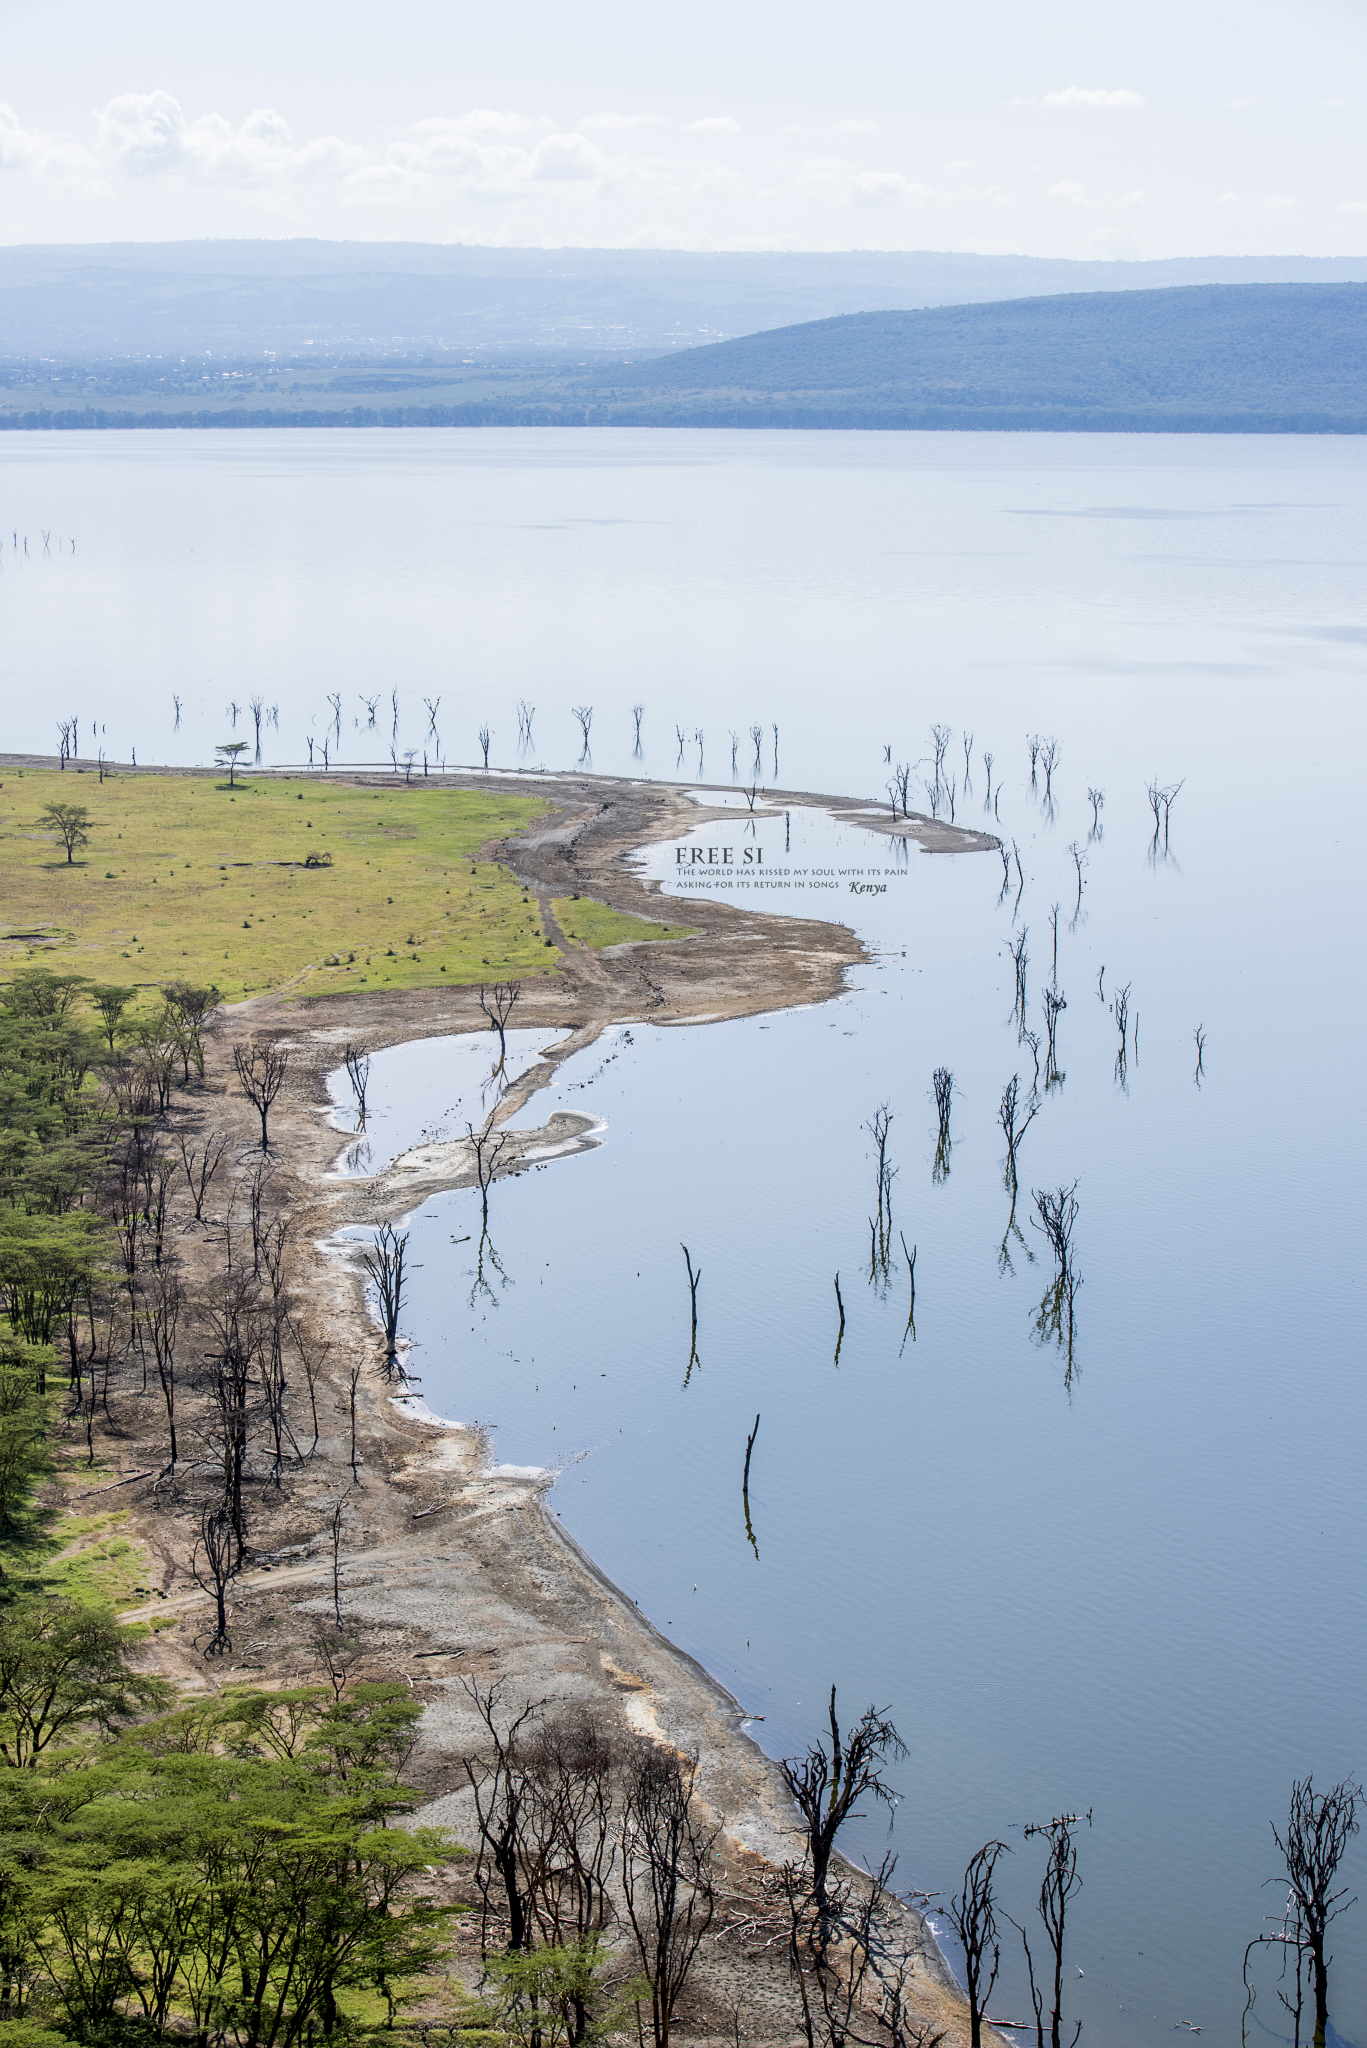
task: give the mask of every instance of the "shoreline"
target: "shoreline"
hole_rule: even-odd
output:
[[[346,1365],[376,1359],[375,1326],[343,1231],[400,1220],[434,1194],[474,1183],[468,1139],[415,1146],[371,1177],[341,1177],[326,1076],[339,1066],[342,1039],[363,1033],[373,1049],[484,1027],[473,987],[369,996],[271,994],[233,1007],[214,1033],[214,1120],[247,1108],[230,1090],[226,1042],[247,1027],[289,1049],[294,1070],[272,1126],[308,1258],[299,1289],[307,1317],[332,1346],[332,1422],[324,1421],[317,1452],[279,1493],[282,1524],[270,1549],[259,1547],[233,1588],[233,1638],[247,1646],[217,1679],[271,1669],[271,1634],[285,1618],[307,1628],[332,1611],[333,1570],[348,1625],[359,1627],[374,1666],[400,1675],[425,1704],[411,1776],[430,1796],[416,1818],[468,1836],[457,1769],[478,1734],[463,1679],[500,1685],[509,1704],[549,1697],[699,1755],[701,1799],[721,1829],[725,1863],[746,1883],[796,1851],[790,1800],[778,1766],[745,1728],[746,1714],[726,1687],[658,1628],[565,1529],[548,1496],[559,1474],[497,1465],[486,1431],[430,1415],[420,1391],[353,1366],[357,1477],[336,1499],[346,1532],[335,1555],[316,1487],[330,1466],[334,1494],[345,1466]],[[508,1119],[611,1023],[691,1023],[826,1001],[843,988],[846,970],[870,957],[848,929],[700,900],[688,939],[628,941],[597,957],[555,933],[565,973],[525,984],[518,1023],[567,1025],[568,1036],[515,1080],[496,1113]],[[656,908],[660,891],[633,873],[626,856],[712,813],[679,789],[595,780],[577,784],[573,800],[513,840],[486,847],[544,899],[578,890],[638,915]],[[156,1599],[123,1618],[157,1624],[156,1665],[188,1690],[207,1683],[191,1632],[208,1601],[151,1528],[138,1531],[167,1565]],[[957,2046],[967,2038],[967,2006],[924,1917],[906,1908],[925,2018]],[[534,1129],[513,1133],[496,1177],[521,1171],[529,1153],[564,1159],[598,1141],[599,1119],[559,1110]],[[983,850],[996,841],[925,822],[935,850]],[[135,1513],[146,1501],[145,1480],[120,1496]],[[874,827],[867,807],[836,799],[839,809]]]

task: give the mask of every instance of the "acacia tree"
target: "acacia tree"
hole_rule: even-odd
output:
[[[245,741],[235,741],[216,746],[217,765],[227,768],[229,777],[229,789],[235,788],[235,771],[240,755],[246,751],[249,744]]]
[[[73,864],[75,849],[89,844],[90,815],[87,808],[78,804],[57,800],[45,806],[38,821],[40,828],[51,832],[60,839],[65,848],[67,864]]]

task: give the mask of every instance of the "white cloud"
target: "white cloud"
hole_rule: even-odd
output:
[[[739,133],[741,124],[732,116],[712,116],[698,119],[686,124],[685,132],[728,132]]]
[[[98,165],[90,152],[69,138],[25,128],[12,108],[0,102],[0,171],[25,171],[35,176],[53,178],[60,183],[90,190],[99,190],[102,186]]]
[[[1255,97],[1245,97],[1224,103],[1227,110],[1243,110],[1255,107],[1259,103]]]
[[[520,134],[529,132],[540,124],[530,118],[514,112],[480,108],[476,108],[459,117],[438,117],[421,120],[412,125],[417,132],[455,130],[471,134]],[[544,125],[555,125],[547,121]]]
[[[1339,98],[1326,98],[1319,101],[1319,105],[1327,108],[1338,109],[1342,109],[1346,108],[1347,102]]]
[[[1350,200],[1341,202],[1337,210],[1343,213],[1367,213],[1367,200]]]
[[[585,117],[577,124],[583,130],[620,130],[655,124],[661,118],[655,113],[624,114],[609,112],[604,112]]]
[[[481,140],[461,121],[423,122],[417,139],[392,142],[383,160],[353,169],[343,183],[347,201],[395,206],[435,192],[458,192],[481,203],[498,205],[527,200],[538,190],[557,192],[571,201],[592,198],[609,187],[681,184],[686,165],[675,173],[655,159],[609,154],[582,132],[556,132],[542,137],[534,146]]]
[[[797,184],[810,194],[862,207],[878,207],[928,199],[933,196],[928,188],[907,179],[901,174],[888,171],[863,171],[839,158],[812,159],[803,165],[797,176]]]
[[[1218,195],[1215,203],[1221,205],[1238,203],[1240,194],[1232,191],[1227,191]]]
[[[877,124],[870,120],[864,119],[850,118],[838,121],[835,125],[838,132],[873,132]]]
[[[1269,195],[1257,203],[1264,208],[1270,210],[1286,210],[1294,208],[1297,203],[1294,199],[1279,195]]]
[[[267,189],[347,172],[361,161],[362,152],[329,135],[297,148],[285,120],[271,109],[254,110],[236,129],[220,114],[207,114],[189,123],[177,99],[162,90],[144,94],[125,94],[110,101],[98,116],[97,150],[113,167],[135,176],[175,175],[196,183]]]
[[[1084,189],[1080,184],[1069,181],[1062,181],[1047,188],[1047,196],[1067,198],[1075,198],[1080,197]]]
[[[1147,104],[1143,96],[1128,89],[1085,88],[1071,84],[1068,88],[1051,91],[1043,95],[1040,104],[1046,107],[1075,107],[1108,109],[1138,107]]]

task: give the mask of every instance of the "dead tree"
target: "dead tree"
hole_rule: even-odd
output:
[[[983,761],[987,771],[987,789],[984,810],[990,810],[992,806],[992,772],[995,758],[994,753],[984,750],[982,756]]]
[[[506,1062],[506,1033],[510,1017],[520,997],[520,985],[515,983],[494,985],[492,993],[482,984],[479,993],[480,1009],[500,1039],[500,1057],[497,1072],[503,1072]]]
[[[970,771],[971,757],[974,741],[974,733],[966,732],[962,735],[965,764],[965,771],[964,790],[966,795],[971,788]]]
[[[896,1172],[886,1155],[892,1114],[884,1104],[865,1127],[874,1139],[877,1163],[877,1215],[870,1218],[871,1250],[870,1283],[885,1293],[889,1281],[891,1251],[890,1236],[892,1224],[891,1185]]]
[[[762,759],[763,729],[761,725],[753,725],[750,729],[750,736],[754,749],[754,773],[756,781],[762,769]]]
[[[487,1954],[494,1895],[501,1888],[508,1931],[507,1951],[514,1954],[532,1947],[533,1937],[531,1906],[523,1870],[524,1817],[529,1795],[527,1776],[518,1753],[519,1739],[546,1702],[525,1702],[520,1712],[509,1720],[502,1712],[502,1689],[496,1684],[483,1687],[468,1679],[461,1684],[489,1740],[484,1756],[463,1759],[463,1767],[473,1795],[479,1840],[474,1877],[481,1901],[481,1954]]]
[[[835,1276],[834,1285],[838,1308],[839,1322],[833,1362],[838,1369],[841,1348],[845,1331],[846,1318],[840,1286],[838,1271]]]
[[[710,1866],[717,1833],[702,1824],[694,1799],[698,1762],[662,1745],[641,1744],[627,1777],[621,1818],[621,1881],[626,1913],[643,1974],[650,1984],[652,2037],[656,2048],[669,2048],[673,2018],[699,1950],[714,1917],[718,1890]]]
[[[1047,1041],[1045,1080],[1046,1093],[1050,1088],[1062,1086],[1065,1076],[1058,1066],[1056,1036],[1059,1015],[1067,1006],[1066,999],[1053,988],[1044,990],[1043,1001],[1045,1013]]]
[[[1199,1088],[1204,1073],[1204,1050],[1206,1039],[1205,1027],[1199,1024],[1195,1029],[1194,1035],[1197,1051],[1197,1059],[1194,1078]]]
[[[915,1272],[917,1249],[915,1245],[908,1251],[904,1234],[899,1232],[899,1236],[908,1268],[909,1278],[909,1312],[901,1349],[904,1350],[907,1337],[916,1342],[916,1332],[914,1318],[916,1293]]]
[[[744,1517],[747,1536],[757,1561],[759,1557],[757,1543],[753,1529],[750,1510],[748,1486],[753,1448],[757,1436],[761,1418],[757,1412],[754,1426],[747,1438],[743,1471],[742,1494]]]
[[[934,781],[936,785],[942,785],[944,778],[944,765],[947,749],[952,735],[951,728],[945,725],[933,724],[931,730],[934,759]]]
[[[1071,1831],[1079,1816],[1067,1815],[1038,1826],[1027,1826],[1025,1835],[1043,1834],[1048,1839],[1049,1853],[1038,1901],[1038,1911],[1043,1924],[1052,1967],[1052,2004],[1049,2023],[1050,2048],[1061,2048],[1063,1957],[1068,1903],[1081,1884],[1077,1874],[1077,1854]],[[1043,2048],[1045,2036],[1044,2005],[1048,1985],[1038,1985],[1028,1938],[1019,1923],[1012,1923],[1022,1935],[1037,2036],[1037,2048]],[[1074,2048],[1083,2027],[1079,2019],[1069,2048]]]
[[[483,1223],[487,1233],[488,1217],[488,1191],[502,1155],[509,1141],[506,1132],[500,1134],[496,1141],[491,1140],[495,1112],[491,1112],[489,1117],[479,1133],[467,1121],[467,1135],[474,1153],[477,1181],[481,1197]]]
[[[583,757],[587,756],[589,751],[590,733],[593,715],[593,707],[588,705],[572,706],[572,714],[580,725],[583,742]]]
[[[1294,1780],[1286,1831],[1271,1830],[1285,1862],[1289,1895],[1287,1920],[1289,1932],[1257,1937],[1245,1957],[1245,1982],[1248,1957],[1258,1945],[1294,1942],[1297,1954],[1298,1999],[1302,1957],[1307,1958],[1315,2010],[1313,2048],[1325,2048],[1328,2022],[1328,1972],[1333,1959],[1326,1950],[1330,1926],[1355,1903],[1346,1886],[1336,1886],[1339,1868],[1350,1838],[1360,1830],[1356,1812],[1364,1796],[1361,1785],[1347,1778],[1322,1795],[1315,1794],[1311,1775],[1302,1780]]]
[[[1057,742],[1052,736],[1040,743],[1039,760],[1045,774],[1044,803],[1052,803],[1052,776],[1060,757],[1060,750]]]
[[[384,1332],[386,1375],[392,1375],[397,1356],[397,1341],[405,1281],[408,1234],[398,1232],[393,1225],[386,1223],[375,1232],[372,1246],[361,1253],[360,1262],[376,1292]]]
[[[492,736],[490,727],[486,724],[481,725],[478,731],[478,741],[481,749],[484,768],[487,772],[489,765],[489,752]]]
[[[698,1324],[697,1293],[701,1277],[701,1268],[694,1269],[689,1248],[681,1243],[685,1258],[690,1294],[691,1326],[691,1341],[689,1358],[685,1381],[686,1386],[693,1369],[699,1362],[697,1351],[697,1328]]]
[[[358,1117],[357,1130],[365,1130],[367,1109],[367,1089],[371,1066],[370,1052],[364,1044],[348,1041],[344,1048],[344,1066],[353,1091]]]
[[[1009,949],[1014,965],[1015,989],[1012,1017],[1018,1021],[1018,1034],[1023,1033],[1025,1028],[1028,955],[1027,949],[1028,927],[1022,927],[1017,939]]]
[[[1087,790],[1087,796],[1092,808],[1093,816],[1093,824],[1088,838],[1095,839],[1102,837],[1103,829],[1101,825],[1099,814],[1104,805],[1105,800],[1104,791],[1090,786]]]
[[[941,1183],[949,1176],[951,1148],[950,1124],[954,1081],[952,1072],[944,1067],[939,1067],[933,1073],[933,1086],[938,1118],[938,1136],[932,1176],[933,1183]]]
[[[1033,1192],[1037,1220],[1035,1226],[1045,1234],[1055,1257],[1055,1279],[1040,1304],[1036,1320],[1036,1335],[1042,1343],[1052,1340],[1062,1347],[1066,1343],[1070,1387],[1073,1358],[1076,1295],[1083,1281],[1075,1262],[1072,1239],[1079,1211],[1075,1181],[1071,1186]]]
[[[232,1648],[228,1624],[227,1602],[228,1590],[237,1572],[232,1523],[226,1507],[220,1506],[202,1511],[199,1537],[191,1562],[192,1575],[203,1590],[214,1597],[216,1619],[214,1633],[204,1654],[207,1658],[223,1654]]]
[[[167,1417],[169,1444],[168,1472],[174,1474],[178,1461],[175,1362],[178,1330],[183,1301],[179,1280],[173,1269],[163,1269],[154,1278],[145,1295],[139,1327],[140,1339],[151,1345]]]
[[[519,745],[530,747],[532,740],[532,726],[536,708],[525,700],[518,699],[517,712],[519,731]]]
[[[1005,1185],[1014,1197],[1017,1185],[1016,1155],[1020,1143],[1038,1112],[1039,1105],[1037,1100],[1032,1099],[1022,1119],[1019,1092],[1019,1076],[1014,1074],[1005,1088],[999,1108],[999,1120],[1007,1143],[1007,1155],[1005,1169]]]
[[[1001,1855],[1011,1853],[1009,1846],[997,1839],[984,1845],[968,1862],[960,1891],[950,1901],[946,1913],[963,1949],[965,1961],[965,1983],[970,2009],[970,2048],[981,2048],[981,2026],[998,1975],[1000,1960],[1000,1945],[995,1918],[994,1880],[996,1864]]]
[[[1030,784],[1032,789],[1037,788],[1037,767],[1042,742],[1040,735],[1027,735],[1026,743],[1029,752],[1030,764]]]
[[[436,718],[442,700],[440,694],[435,700],[423,698],[424,705],[428,712],[429,718],[428,734],[437,737]]]
[[[215,1451],[221,1467],[223,1505],[230,1518],[236,1552],[234,1569],[240,1564],[246,1548],[243,1490],[247,1452],[256,1392],[257,1297],[250,1283],[241,1278],[228,1282],[208,1317],[214,1347],[209,1361]]]
[[[259,695],[253,695],[248,701],[253,720],[255,736],[254,760],[258,765],[261,760],[261,731],[264,708],[264,699]]]
[[[635,731],[635,750],[639,753],[641,746],[641,726],[645,707],[638,703],[631,707]],[[734,764],[734,751],[733,753],[733,766]]]
[[[618,1851],[614,1796],[624,1760],[622,1743],[606,1734],[587,1709],[567,1709],[534,1725],[516,1747],[526,1783],[522,1860],[531,1915],[542,1944],[560,1949],[585,1942],[611,1924],[616,1914],[611,1887]],[[588,2014],[573,1990],[568,1996],[575,2022],[570,2040],[584,2041]]]
[[[868,1795],[892,1809],[898,1797],[882,1775],[886,1758],[906,1756],[906,1747],[891,1720],[871,1704],[846,1740],[842,1736],[836,1712],[836,1687],[832,1685],[828,1709],[830,1747],[819,1737],[800,1758],[783,1759],[779,1764],[802,1821],[810,1867],[811,1895],[820,1921],[827,1922],[830,1912],[829,1868],[838,1832],[855,1813],[859,1800]]]
[[[243,1094],[252,1103],[260,1119],[262,1152],[269,1151],[268,1114],[284,1084],[289,1062],[288,1050],[271,1043],[234,1047],[234,1062]]]
[[[831,1915],[824,1922],[815,1910],[803,1867],[789,1863],[782,1867],[779,1882],[788,1911],[788,1946],[790,1974],[797,1993],[801,2030],[807,2048],[940,2048],[945,2032],[916,2020],[908,1997],[916,1970],[916,1957],[908,1935],[904,1902],[890,1891],[897,1858],[889,1856],[860,1882],[831,1886]]]
[[[1129,1002],[1132,984],[1126,983],[1113,997],[1111,1007],[1119,1035],[1119,1044],[1116,1062],[1116,1077],[1123,1086],[1125,1082],[1128,1056]]]

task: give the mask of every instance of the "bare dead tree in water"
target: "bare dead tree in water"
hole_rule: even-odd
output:
[[[943,794],[941,785],[938,780],[925,779],[923,784],[930,807],[932,818],[938,821]]]
[[[948,805],[951,824],[955,821],[956,809],[957,783],[952,777],[945,787],[945,793]]]
[[[757,783],[753,783],[745,792],[747,799],[749,811],[753,818],[758,792]]]
[[[1075,840],[1070,844],[1068,851],[1074,862],[1076,872],[1077,892],[1074,912],[1070,925],[1070,930],[1075,929],[1080,915],[1084,885],[1083,870],[1087,857]]]
[[[1051,983],[1057,986],[1057,961],[1059,904],[1055,904],[1050,908],[1049,921],[1051,929],[1052,948]]]
[[[903,1759],[908,1751],[896,1728],[884,1712],[870,1705],[847,1737],[843,1738],[836,1711],[837,1688],[832,1684],[828,1706],[829,1746],[819,1736],[801,1757],[782,1759],[779,1765],[802,1820],[810,1871],[810,1891],[820,1922],[830,1918],[829,1870],[840,1829],[855,1815],[861,1798],[871,1797],[893,1811],[898,1797],[883,1775],[888,1758]]]
[[[1046,1092],[1053,1087],[1062,1087],[1065,1076],[1058,1066],[1056,1037],[1059,1014],[1067,1007],[1066,999],[1053,988],[1045,990],[1043,997],[1047,1038],[1045,1081]]]
[[[253,719],[255,739],[254,756],[255,763],[259,764],[261,760],[261,729],[264,710],[264,699],[259,695],[253,695],[248,702]]]
[[[954,1083],[952,1071],[944,1067],[938,1067],[933,1073],[933,1087],[938,1119],[938,1135],[932,1178],[934,1185],[943,1182],[949,1175],[952,1145],[950,1127]]]
[[[1200,1086],[1204,1073],[1204,1051],[1206,1035],[1204,1026],[1199,1024],[1195,1029],[1194,1035],[1197,1051],[1197,1059],[1194,1077],[1197,1086]]]
[[[995,758],[993,752],[984,750],[982,756],[987,773],[987,787],[984,806],[985,811],[991,809],[993,800],[992,795],[992,774]]]
[[[536,708],[525,699],[519,699],[517,703],[517,712],[519,736],[519,746],[528,747],[532,744],[532,726]]]
[[[640,753],[642,744],[641,735],[641,727],[645,707],[638,703],[631,707],[634,724],[634,740],[636,754]]]
[[[907,1248],[904,1233],[898,1232],[907,1264],[909,1279],[909,1310],[907,1323],[904,1332],[901,1349],[904,1350],[907,1339],[916,1340],[914,1317],[916,1293],[915,1274],[917,1247]]]
[[[1037,788],[1037,770],[1041,744],[1040,735],[1027,735],[1026,743],[1029,752],[1030,764],[1030,785],[1032,790]]]
[[[995,1917],[995,1867],[1001,1855],[1011,1853],[1009,1846],[995,1839],[978,1850],[968,1863],[959,1892],[950,1901],[946,1913],[963,1950],[965,1959],[965,1984],[970,2008],[970,2048],[981,2048],[981,2026],[999,1972],[1000,1944]]]
[[[582,758],[589,754],[590,734],[594,707],[586,705],[572,707],[572,714],[580,725],[583,742]]]
[[[1288,1819],[1284,1834],[1273,1825],[1272,1833],[1286,1865],[1287,1907],[1278,1931],[1257,1936],[1245,1953],[1244,1980],[1247,1987],[1249,1962],[1257,1948],[1279,1947],[1284,1965],[1295,1955],[1295,2002],[1279,1989],[1278,1996],[1295,2021],[1295,2048],[1299,2048],[1303,1972],[1307,1964],[1315,2009],[1313,2048],[1325,2048],[1328,2022],[1328,1979],[1332,1956],[1326,1951],[1330,1926],[1356,1902],[1346,1886],[1337,1886],[1339,1868],[1351,1837],[1359,1831],[1357,1813],[1364,1796],[1360,1783],[1345,1779],[1320,1796],[1315,1793],[1311,1776],[1293,1782]],[[1248,2008],[1255,1996],[1250,1986]]]
[[[372,1245],[361,1252],[360,1263],[376,1293],[384,1333],[386,1377],[391,1377],[397,1360],[397,1340],[406,1276],[408,1233],[399,1233],[392,1224],[385,1223],[375,1232]]]
[[[702,729],[696,729],[693,736],[694,741],[698,748],[698,772],[700,776],[703,772],[704,756],[704,734]]]
[[[397,690],[392,688],[391,694],[392,729],[391,734],[392,739],[396,741],[399,723],[399,700]]]
[[[379,695],[368,697],[359,692],[359,698],[366,710],[368,722],[367,729],[374,730],[376,723],[376,711],[379,700]]]
[[[1089,786],[1087,790],[1087,796],[1092,808],[1093,823],[1089,833],[1089,842],[1102,838],[1104,829],[1101,824],[1099,813],[1105,804],[1105,796],[1102,790]]]
[[[226,1507],[219,1505],[202,1511],[199,1537],[191,1562],[191,1572],[200,1588],[213,1596],[215,1604],[215,1630],[204,1654],[206,1658],[222,1655],[232,1647],[228,1623],[227,1601],[229,1588],[237,1572],[232,1523]]]
[[[676,767],[682,766],[686,740],[686,736],[683,728],[676,723],[676,736],[677,746]]]
[[[754,761],[753,768],[755,781],[762,771],[763,726],[756,724],[749,729],[750,738],[754,749]]]
[[[1014,1195],[1017,1185],[1017,1151],[1021,1141],[1038,1112],[1039,1102],[1032,1097],[1027,1113],[1021,1115],[1019,1076],[1014,1074],[1004,1089],[999,1108],[999,1120],[1006,1140],[1005,1187]]]
[[[1116,1061],[1116,1077],[1123,1087],[1126,1080],[1128,1053],[1130,983],[1117,991],[1112,1000],[1111,1008],[1119,1035],[1119,1045]]]
[[[478,1187],[480,1191],[483,1223],[487,1232],[488,1218],[488,1190],[509,1140],[507,1133],[501,1132],[496,1141],[491,1138],[495,1112],[491,1112],[480,1132],[476,1133],[472,1124],[467,1121],[467,1135],[474,1152]]]
[[[1004,874],[1002,887],[997,901],[998,907],[1003,903],[1010,888],[1011,857],[1007,852],[1003,842],[998,841],[998,850],[1003,863]]]
[[[1024,886],[1023,868],[1017,843],[1013,839],[1012,844],[1013,854],[1017,868],[1018,884],[1017,894],[1013,908],[1013,919],[1018,910]]]
[[[1035,1335],[1041,1344],[1051,1342],[1067,1350],[1066,1384],[1071,1385],[1075,1331],[1075,1305],[1082,1278],[1076,1267],[1072,1239],[1079,1211],[1075,1181],[1071,1186],[1032,1192],[1038,1221],[1035,1226],[1044,1232],[1055,1258],[1055,1278],[1036,1311]]]
[[[746,1533],[757,1561],[759,1557],[757,1542],[753,1529],[750,1508],[748,1488],[752,1454],[760,1423],[761,1415],[757,1413],[754,1426],[747,1438],[743,1472],[742,1496]]]
[[[951,728],[946,725],[933,724],[931,730],[934,764],[934,782],[940,785],[944,779],[944,762],[952,734]]]
[[[898,763],[895,768],[894,777],[904,818],[909,814],[909,786],[912,770],[911,763]]]
[[[845,1331],[846,1318],[840,1286],[839,1273],[835,1275],[834,1285],[837,1302],[839,1318],[839,1323],[833,1362],[838,1368],[841,1348]]]
[[[694,1366],[699,1364],[697,1349],[697,1329],[698,1325],[697,1292],[701,1277],[701,1268],[694,1269],[689,1248],[681,1244],[685,1257],[690,1296],[691,1333],[690,1352],[685,1381],[686,1386]]]
[[[1044,802],[1048,804],[1052,803],[1052,775],[1058,764],[1060,753],[1058,742],[1051,736],[1040,744],[1039,760],[1045,775]]]
[[[483,766],[487,773],[489,765],[489,751],[492,737],[490,728],[486,722],[479,727],[477,737],[481,749]]]
[[[1082,1883],[1077,1874],[1077,1855],[1071,1832],[1079,1816],[1069,1815],[1024,1830],[1026,1837],[1042,1833],[1048,1840],[1049,1854],[1037,1904],[1052,1968],[1052,2004],[1049,2017],[1049,2048],[1062,2048],[1062,1990],[1063,1958],[1068,1904]],[[1051,1986],[1038,1984],[1028,1937],[1019,1923],[1012,1922],[1021,1934],[1026,1957],[1032,2005],[1035,2013],[1037,2048],[1043,2048],[1045,2036],[1045,1998]],[[1083,2026],[1079,2019],[1068,2048],[1075,2048]]]
[[[1012,1017],[1018,1022],[1018,1038],[1024,1032],[1026,1021],[1026,979],[1028,963],[1027,941],[1028,937],[1028,927],[1023,927],[1009,950],[1013,961],[1015,988]]]
[[[268,1114],[285,1082],[289,1061],[288,1050],[269,1043],[249,1047],[234,1046],[233,1057],[242,1092],[255,1108],[260,1119],[262,1152],[268,1152]]]
[[[1146,791],[1154,822],[1154,831],[1150,849],[1151,858],[1156,856],[1161,833],[1163,852],[1168,852],[1170,812],[1172,805],[1184,784],[1184,780],[1170,786],[1162,786],[1155,775],[1150,781]]]
[[[506,1033],[511,1015],[521,995],[520,984],[494,984],[492,993],[482,984],[479,993],[480,1009],[500,1039],[500,1057],[497,1072],[503,1073],[506,1063]]]
[[[734,731],[730,731],[729,735],[731,747],[731,771],[733,780],[738,778],[738,759],[739,735]]]
[[[437,731],[436,720],[442,698],[438,696],[435,700],[424,697],[423,702],[428,715],[428,735],[436,737]]]
[[[351,1084],[356,1105],[358,1130],[364,1130],[366,1125],[367,1091],[372,1058],[365,1044],[348,1041],[344,1047],[344,1066]]]
[[[970,771],[971,757],[974,741],[974,733],[966,731],[963,735],[963,745],[965,764],[964,791],[966,795],[971,788]]]
[[[772,726],[773,742],[773,775],[776,782],[778,775],[779,749],[779,730],[777,722],[773,722]]]
[[[892,1224],[891,1186],[896,1173],[888,1157],[888,1143],[892,1114],[885,1103],[879,1107],[874,1117],[865,1127],[874,1140],[877,1170],[877,1216],[870,1218],[871,1246],[870,1283],[885,1290],[890,1276],[890,1236]]]

